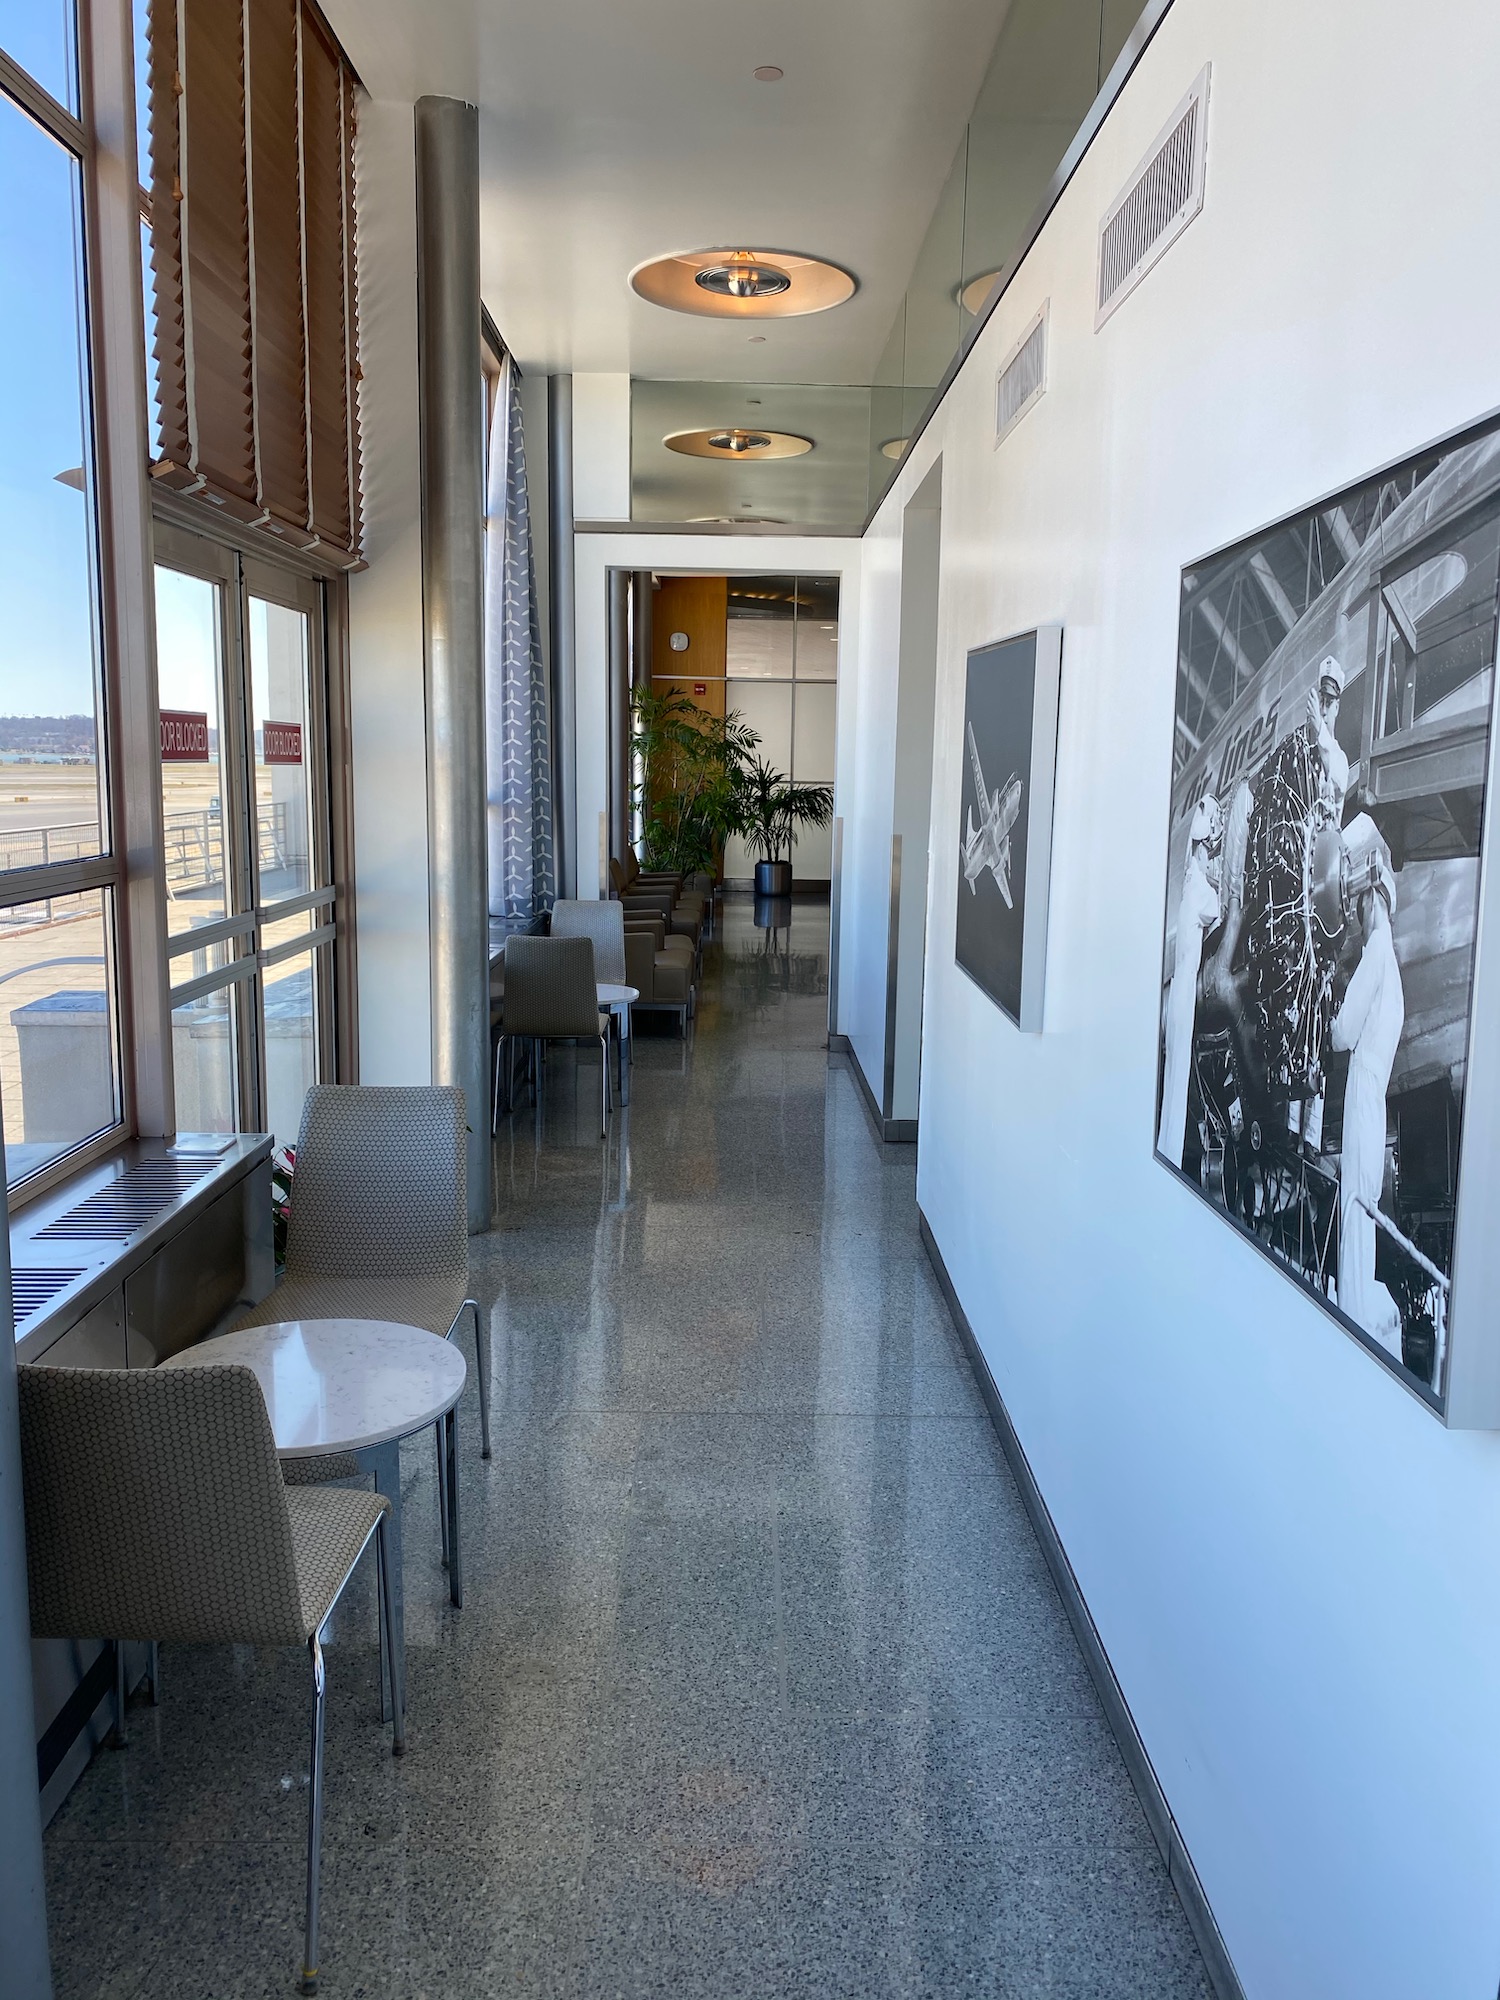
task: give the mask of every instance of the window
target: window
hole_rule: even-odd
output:
[[[158,525],[156,578],[160,764],[177,1125],[181,1132],[270,1130],[282,1145],[295,1139],[306,1088],[332,1073],[332,944],[335,932],[327,767],[323,586],[183,531]]]
[[[0,924],[0,1102],[3,1106],[7,1185],[14,1189],[126,1120],[116,942],[120,875],[108,810],[107,758],[110,736],[102,698],[100,580],[87,281],[90,246],[84,222],[84,133],[78,122],[73,13],[64,0],[26,8],[9,1],[0,11],[0,188],[0,293],[13,307],[0,316],[0,373],[12,388],[0,433]]]
[[[726,705],[759,733],[762,757],[797,782],[831,783],[834,775],[839,578],[784,576],[729,577],[727,589],[726,654]],[[832,875],[832,830],[802,829],[794,838],[793,852],[797,873],[815,881]],[[726,878],[740,879],[752,873],[753,855],[738,838],[726,850]]]

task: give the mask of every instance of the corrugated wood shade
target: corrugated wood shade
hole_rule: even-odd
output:
[[[294,541],[357,558],[359,511],[354,348],[356,325],[352,170],[355,81],[349,65],[310,0],[149,0],[152,248],[162,452],[152,474]]]

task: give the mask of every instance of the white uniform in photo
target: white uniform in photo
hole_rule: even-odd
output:
[[[1363,1203],[1379,1203],[1384,1177],[1389,1079],[1404,1023],[1404,999],[1386,899],[1375,892],[1370,930],[1359,963],[1329,1032],[1332,1048],[1351,1053],[1345,1099],[1340,1179],[1340,1227],[1338,1305],[1398,1360],[1402,1357],[1400,1313],[1388,1289],[1375,1279],[1376,1223]]]
[[[1197,989],[1205,934],[1220,921],[1219,892],[1209,873],[1211,849],[1222,836],[1222,815],[1216,801],[1207,797],[1196,807],[1190,838],[1182,892],[1176,915],[1174,964],[1166,1011],[1162,1106],[1157,1149],[1179,1169],[1183,1161]]]

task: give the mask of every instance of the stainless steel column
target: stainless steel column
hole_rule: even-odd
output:
[[[650,690],[652,684],[654,640],[654,577],[650,569],[633,572],[632,585],[631,678],[632,690]],[[629,837],[632,844],[638,846],[644,834],[644,763],[636,753],[630,753],[630,777],[634,798],[630,814]]]
[[[15,2000],[50,2000],[52,1989],[48,1953],[36,1744],[14,1341],[0,1340],[0,1933],[5,1957],[5,1992]],[[13,1324],[8,1231],[0,1248],[0,1310],[6,1330]]]
[[[548,386],[549,553],[551,632],[550,665],[551,740],[553,765],[554,841],[557,894],[566,899],[578,894],[576,760],[574,525],[572,375],[553,375]]]
[[[609,840],[611,857],[623,860],[629,836],[630,798],[630,718],[631,708],[630,605],[631,573],[618,567],[608,570],[608,624],[607,647],[609,747]]]
[[[482,580],[484,404],[480,356],[480,326],[477,110],[457,100],[425,96],[415,105],[424,658],[426,699],[433,1080],[463,1088],[468,1108],[468,1202],[470,1232],[490,1226],[491,1155],[488,1089],[488,926]]]

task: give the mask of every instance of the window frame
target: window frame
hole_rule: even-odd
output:
[[[0,93],[73,160],[79,179],[79,239],[76,246],[82,301],[79,325],[83,364],[84,459],[93,596],[93,631],[101,853],[94,856],[0,872],[0,908],[106,890],[108,983],[114,1032],[113,1065],[118,1118],[7,1186],[7,1204],[13,1212],[79,1170],[116,1151],[139,1128],[142,1106],[129,886],[124,856],[132,850],[133,820],[124,779],[129,725],[120,700],[122,599],[121,552],[128,543],[128,511],[115,505],[111,466],[130,462],[135,446],[133,411],[122,407],[117,380],[123,339],[127,367],[133,370],[136,347],[118,309],[108,309],[114,275],[111,238],[120,162],[110,143],[129,71],[111,63],[111,4],[77,0],[74,45],[79,112],[74,114],[0,49]]]

